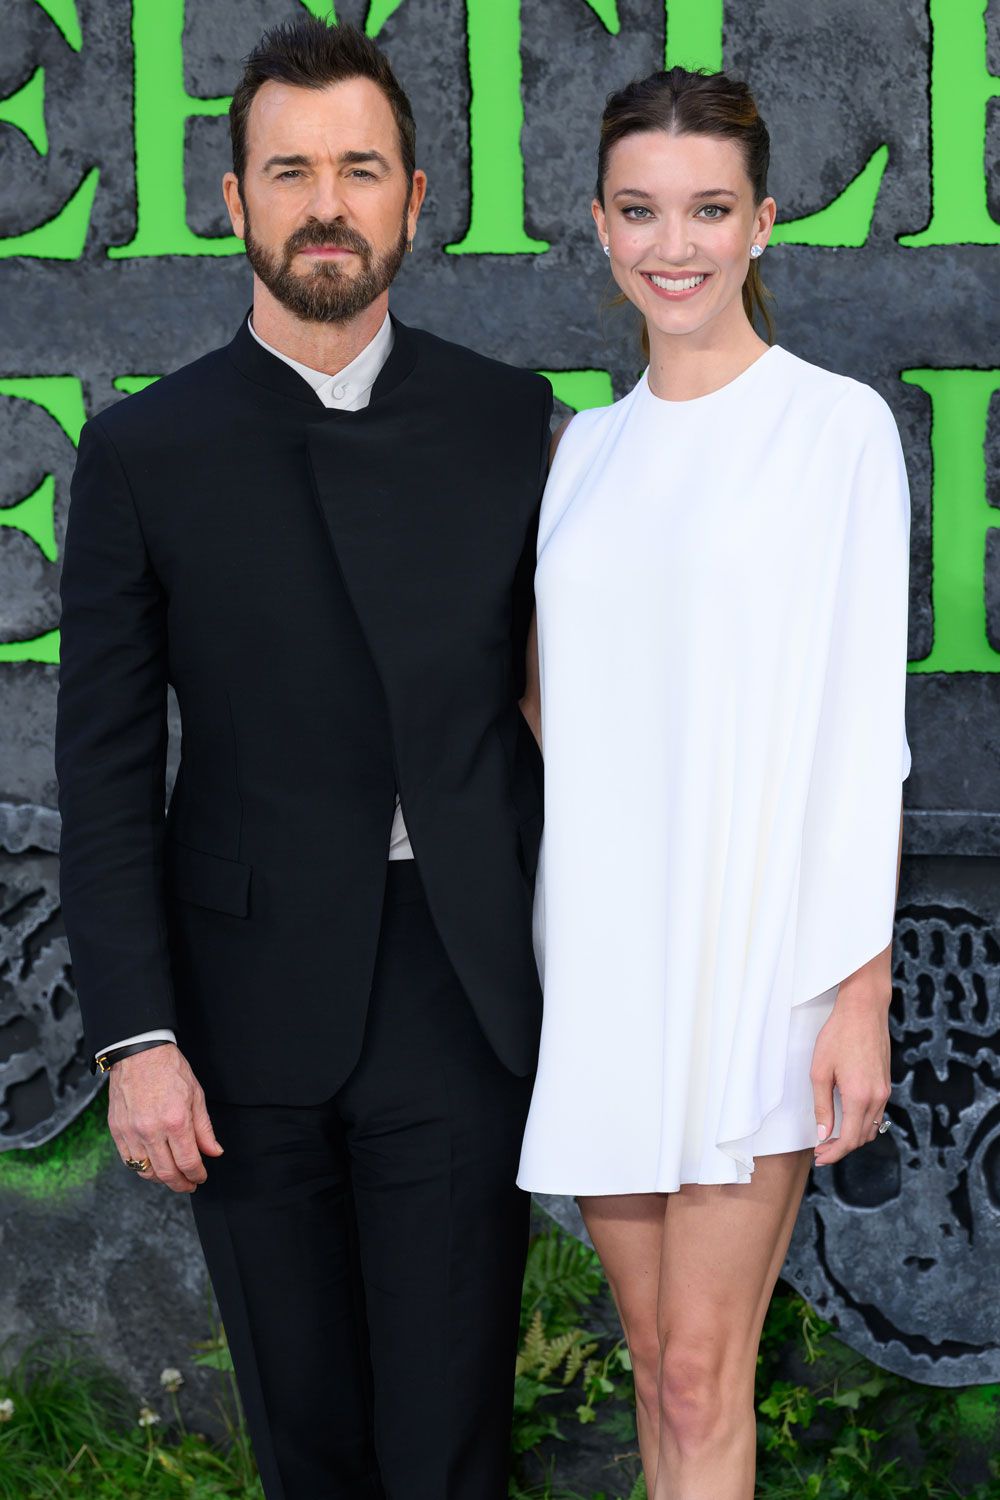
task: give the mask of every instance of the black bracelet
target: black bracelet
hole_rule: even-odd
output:
[[[98,1055],[96,1059],[96,1070],[102,1073],[107,1073],[115,1063],[127,1057],[147,1050],[165,1045],[174,1045],[169,1039],[162,1038],[128,1044],[112,1048]]]

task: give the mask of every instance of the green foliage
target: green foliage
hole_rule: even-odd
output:
[[[882,1371],[838,1342],[828,1324],[801,1298],[780,1285],[766,1321],[758,1364],[759,1463],[758,1500],[951,1500],[1000,1500],[1000,1461],[987,1457],[1000,1447],[1000,1386],[953,1390],[926,1387]],[[554,1229],[533,1241],[526,1277],[516,1403],[512,1500],[561,1500],[572,1493],[558,1487],[559,1451],[568,1449],[571,1424],[598,1425],[621,1476],[619,1487],[589,1496],[587,1500],[645,1500],[645,1486],[639,1469],[627,1349],[604,1331],[596,1304],[608,1290],[595,1255]],[[992,1476],[976,1484],[963,1482],[955,1471],[972,1450]]]
[[[0,1380],[0,1400],[9,1403],[0,1422],[0,1500],[152,1500],[183,1495],[190,1500],[262,1500],[241,1415],[225,1413],[229,1441],[222,1450],[200,1434],[187,1432],[175,1397],[162,1392],[162,1402],[173,1408],[173,1420],[141,1407],[109,1372],[92,1360],[82,1340],[65,1336],[33,1344]]]
[[[832,1330],[801,1298],[780,1286],[767,1318],[758,1362],[759,1500],[1000,1500],[1000,1464],[995,1457],[1000,1420],[1000,1386],[954,1390],[923,1387],[878,1369],[839,1343]],[[260,1500],[261,1493],[224,1334],[217,1326],[193,1355],[193,1363],[216,1372],[226,1440],[219,1446],[187,1428],[176,1392],[158,1392],[159,1415],[141,1427],[139,1402],[89,1356],[85,1340],[66,1336],[32,1346],[0,1379],[0,1500],[142,1500],[184,1496],[188,1500]],[[554,1228],[536,1237],[529,1251],[516,1376],[510,1500],[647,1500],[638,1460],[629,1356],[610,1324],[608,1290],[595,1255]],[[575,1448],[598,1454],[604,1489],[584,1494],[559,1481]],[[980,1482],[962,1481],[959,1464],[978,1453]]]
[[[626,1497],[639,1499],[633,1484],[637,1460],[630,1360],[623,1341],[581,1325],[581,1316],[608,1290],[597,1254],[554,1227],[534,1238],[529,1249],[522,1302],[521,1343],[516,1366],[510,1500],[577,1500],[577,1492],[559,1487],[555,1479],[556,1460],[549,1448],[568,1442],[567,1429],[593,1426],[627,1449],[623,1471]],[[596,1496],[578,1500],[603,1500]]]
[[[523,1337],[536,1312],[541,1311],[543,1323],[551,1331],[564,1331],[573,1325],[581,1310],[593,1303],[605,1291],[606,1284],[600,1262],[593,1250],[554,1227],[533,1239],[528,1252],[522,1296],[521,1332]]]
[[[779,1286],[765,1325],[758,1365],[759,1496],[764,1500],[833,1500],[837,1497],[865,1500],[1000,1500],[1000,1469],[986,1456],[997,1448],[999,1388],[994,1386],[957,1390],[923,1386],[880,1370],[836,1340],[830,1327],[798,1296]],[[959,1459],[971,1449],[978,1449],[985,1467],[992,1465],[992,1477],[972,1486],[955,1478]]]

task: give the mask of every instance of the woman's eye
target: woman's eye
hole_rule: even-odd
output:
[[[628,218],[633,215],[649,215],[651,211],[646,207],[642,205],[634,205],[623,209],[624,216]]]
[[[721,205],[715,205],[709,204],[702,207],[700,213],[709,217],[710,221],[714,221],[724,216],[729,212],[728,208]]]

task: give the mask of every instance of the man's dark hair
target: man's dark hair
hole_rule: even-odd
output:
[[[411,188],[415,167],[415,122],[409,99],[399,84],[388,61],[374,42],[355,26],[330,24],[311,15],[267,30],[244,62],[244,73],[234,93],[229,113],[234,169],[242,196],[247,149],[247,126],[251,104],[260,87],[267,81],[277,81],[299,87],[319,89],[357,77],[370,79],[383,92],[391,107],[399,130],[401,154],[408,184]]]

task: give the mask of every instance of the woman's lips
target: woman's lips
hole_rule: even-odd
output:
[[[686,300],[697,295],[707,283],[713,273],[693,273],[687,277],[664,276],[659,273],[641,272],[639,273],[655,295],[665,300],[675,301]]]

